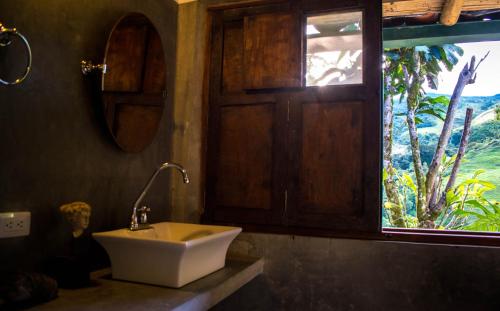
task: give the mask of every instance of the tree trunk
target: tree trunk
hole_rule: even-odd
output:
[[[455,183],[459,168],[462,160],[465,154],[469,139],[470,135],[472,119],[473,109],[467,108],[463,131],[460,143],[455,162],[454,162],[450,176],[443,192],[437,204],[430,206],[431,219],[435,220],[440,214],[446,204],[446,193],[451,190]]]
[[[456,112],[464,87],[468,84],[473,84],[475,77],[475,71],[478,67],[475,67],[475,58],[473,55],[470,64],[466,64],[460,74],[448,107],[447,113],[439,139],[437,144],[435,153],[426,176],[426,187],[427,189],[426,196],[430,206],[434,206],[435,202],[430,202],[432,195],[436,190],[436,180],[438,176],[443,156],[449,141],[452,130]]]
[[[417,217],[420,223],[425,220],[426,209],[425,186],[425,176],[422,164],[420,152],[419,143],[416,124],[415,119],[415,110],[408,110],[407,116],[407,120],[409,131],[412,154],[413,161],[415,174],[417,182],[416,207]]]
[[[417,219],[418,217],[419,222],[423,222],[425,217],[426,203],[425,176],[422,164],[420,152],[416,121],[416,109],[418,105],[418,98],[421,87],[425,79],[420,73],[420,59],[418,53],[414,52],[414,59],[415,67],[410,74],[406,66],[402,66],[408,91],[407,104],[407,121],[411,146],[412,156],[417,184],[416,205]]]
[[[453,186],[463,157],[468,143],[472,118],[472,109],[467,109],[464,130],[456,160],[455,160],[449,180],[439,200],[435,202],[438,198],[439,188],[439,173],[443,156],[448,143],[452,131],[455,114],[457,108],[463,91],[466,85],[475,83],[477,69],[482,62],[489,55],[489,51],[479,62],[476,67],[476,59],[473,55],[469,64],[466,64],[460,74],[448,107],[448,109],[436,150],[426,177],[426,183],[427,191],[426,195],[428,200],[427,215],[428,221],[433,222],[440,214],[446,204],[446,194]]]
[[[388,92],[386,92],[384,102],[383,137],[383,166],[387,176],[384,180],[384,187],[387,198],[387,200],[394,205],[388,211],[391,219],[390,220],[392,224],[398,227],[406,227],[401,203],[399,199],[397,186],[395,183],[394,168],[392,165],[392,147],[393,139],[392,135],[393,131],[393,96]],[[386,71],[385,81],[386,89],[391,89],[391,79],[388,73]]]

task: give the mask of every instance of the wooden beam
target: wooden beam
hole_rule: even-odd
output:
[[[446,26],[452,26],[456,24],[460,16],[464,4],[464,0],[446,0],[441,13],[440,20],[441,24],[445,25]]]
[[[384,48],[391,48],[409,47],[421,45],[440,45],[454,43],[479,42],[486,41],[500,41],[500,21],[477,21],[471,22],[459,23],[451,27],[438,24],[414,26],[383,28]]]
[[[384,17],[391,17],[411,15],[416,15],[428,13],[440,13],[446,0],[383,0],[383,13]],[[462,11],[472,11],[494,9],[500,9],[500,0],[464,0]]]

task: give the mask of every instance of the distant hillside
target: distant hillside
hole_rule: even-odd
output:
[[[472,125],[475,126],[491,121],[495,120],[496,116],[495,107],[484,112],[475,117],[472,122]]]
[[[465,112],[467,108],[472,108],[474,112],[474,118],[489,110],[494,108],[497,104],[500,104],[500,94],[492,96],[462,96],[457,111],[455,122],[455,127],[462,127],[464,120],[465,116]],[[434,97],[441,96],[452,97],[448,95],[430,93],[427,95]]]
[[[496,121],[494,109],[500,102],[500,94],[488,97],[462,97],[458,108],[453,131],[447,151],[448,155],[455,154],[460,141],[466,109],[470,106],[474,111],[474,118],[468,147],[464,162],[459,173],[459,181],[469,177],[478,169],[485,169],[486,171],[480,178],[498,184],[496,189],[487,193],[486,198],[500,200],[500,159],[500,125],[500,121]],[[393,135],[394,139],[393,154],[394,164],[397,170],[413,171],[408,132],[404,116],[397,116],[394,121]],[[442,121],[432,116],[423,116],[423,123],[418,125],[421,155],[423,162],[429,164],[434,154],[438,138],[442,128]],[[406,109],[406,100],[394,106],[396,113],[404,113]],[[440,96],[440,94],[427,94],[431,96]]]
[[[490,110],[494,110],[495,106],[500,104],[500,94],[497,95],[480,97],[479,96],[469,97],[466,96],[462,97],[458,107],[454,124],[454,130],[461,130],[464,122],[465,114],[467,108],[472,108],[474,118],[475,118]],[[395,146],[401,150],[402,146],[409,146],[409,140],[404,116],[400,116],[395,118],[394,123],[394,136],[396,145],[403,145],[401,146]],[[432,116],[426,115],[422,117],[423,123],[418,125],[419,133],[423,135],[439,135],[442,127],[442,121]],[[406,111],[406,100],[403,100],[400,104],[396,99],[396,103],[394,109],[397,114],[404,114]],[[450,96],[441,94],[429,93],[427,95],[432,97],[443,96],[450,98]]]

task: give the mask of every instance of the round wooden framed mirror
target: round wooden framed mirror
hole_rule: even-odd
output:
[[[115,141],[121,149],[127,152],[136,153],[145,149],[153,140],[159,128],[166,96],[166,65],[160,36],[151,21],[141,13],[133,13],[124,16],[116,23],[108,39],[105,55],[106,73],[103,73],[102,84],[102,96],[106,122],[109,129]]]

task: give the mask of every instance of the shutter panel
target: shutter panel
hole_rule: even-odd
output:
[[[302,87],[302,54],[300,18],[296,13],[290,12],[278,12],[276,13],[271,13],[248,16],[244,17],[244,55],[245,89],[258,89],[281,88]]]
[[[252,230],[308,234],[333,234],[337,232],[376,232],[380,229],[381,67],[382,46],[381,37],[381,2],[368,0],[342,1],[303,0],[273,11],[262,7],[229,10],[215,14],[212,42],[207,170],[207,193],[205,221],[246,225],[251,223]],[[332,47],[336,49],[332,55],[350,55],[353,65],[345,69],[340,61],[332,63],[315,78],[308,68],[315,60],[310,55],[323,52]],[[318,33],[308,37],[304,32],[303,17],[320,16],[316,20]],[[309,48],[306,40],[307,54],[303,52],[303,38],[314,38],[314,48]],[[350,22],[348,12],[353,12],[359,22]],[[307,75],[308,85],[325,85],[305,87],[302,77]],[[347,44],[350,53],[341,50],[343,42]],[[322,45],[322,38],[329,36],[331,40]],[[331,18],[327,14],[342,15]]]

